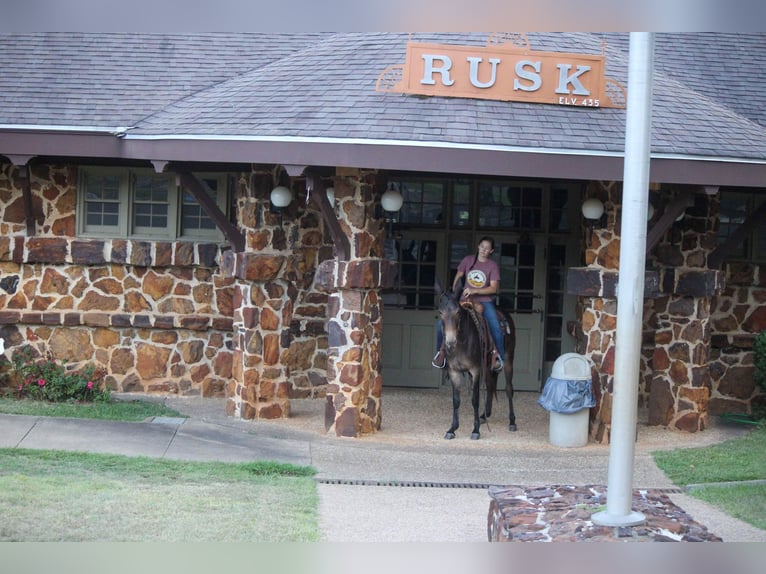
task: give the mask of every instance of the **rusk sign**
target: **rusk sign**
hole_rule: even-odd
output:
[[[389,66],[379,77],[376,89],[380,91],[431,96],[470,98],[541,103],[582,107],[609,107],[624,108],[626,100],[625,90],[618,82],[605,78],[605,55],[598,55],[534,51],[509,43],[496,44],[490,43],[497,38],[492,36],[487,46],[465,46],[408,42],[404,65]]]

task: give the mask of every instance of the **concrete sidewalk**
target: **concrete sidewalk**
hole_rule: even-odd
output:
[[[163,399],[166,404],[190,418],[161,418],[135,423],[9,415],[0,415],[0,447],[83,451],[188,460],[237,462],[261,459],[312,466],[318,470],[321,532],[325,541],[401,541],[422,542],[447,541],[487,542],[488,485],[607,484],[609,446],[592,444],[572,450],[549,445],[547,413],[536,404],[537,393],[517,393],[515,403],[519,432],[509,433],[506,429],[507,405],[500,405],[479,441],[470,441],[470,406],[460,410],[463,422],[457,438],[449,442],[441,438],[449,423],[451,398],[448,390],[422,391],[387,389],[384,394],[384,423],[380,433],[357,440],[326,435],[323,425],[324,400],[293,400],[291,418],[280,421],[242,421],[225,416],[224,400],[174,397]],[[666,489],[673,501],[724,541],[766,541],[766,532],[730,517],[680,492],[653,463],[651,452],[656,449],[709,445],[745,432],[740,427],[718,426],[692,436],[640,424],[635,459],[634,488]]]

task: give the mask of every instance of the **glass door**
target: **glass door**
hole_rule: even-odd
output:
[[[435,352],[436,326],[437,315],[435,307],[436,303],[435,282],[437,275],[442,285],[445,280],[442,276],[444,267],[443,234],[436,232],[403,232],[387,241],[387,257],[396,258],[399,265],[399,272],[394,288],[383,293],[384,308],[383,313],[382,357],[384,386],[436,388],[441,384],[441,370],[432,367],[431,361]]]
[[[541,387],[543,312],[545,285],[544,245],[542,239],[532,239],[526,235],[505,235],[495,237],[495,250],[492,257],[499,265],[501,274],[500,293],[496,300],[498,308],[513,319],[516,330],[516,349],[514,365],[514,390],[539,391]],[[481,236],[464,236],[451,239],[449,255],[449,287],[463,257],[474,253]],[[504,388],[504,379],[500,377],[500,388]]]

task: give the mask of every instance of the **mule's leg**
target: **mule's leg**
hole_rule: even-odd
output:
[[[471,436],[471,440],[478,440],[480,437],[480,428],[481,420],[479,415],[480,395],[480,385],[481,381],[479,368],[471,371],[472,406],[474,413],[474,424]]]
[[[450,371],[450,378],[452,383],[453,397],[453,414],[452,423],[445,435],[444,438],[449,440],[455,438],[455,432],[459,426],[460,390],[459,392],[460,374]]]
[[[489,371],[486,387],[486,393],[484,412],[481,416],[481,422],[484,424],[491,415],[494,397],[497,388],[498,374],[497,372]]]
[[[506,362],[504,366],[504,373],[506,381],[506,387],[505,391],[507,396],[509,409],[509,423],[508,430],[512,432],[517,430],[513,401],[513,397],[514,393],[512,381],[513,377],[513,361],[511,357],[511,360]]]

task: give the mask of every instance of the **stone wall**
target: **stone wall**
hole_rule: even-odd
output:
[[[668,228],[648,255],[644,294],[645,298],[638,406],[649,408],[649,423],[692,432],[704,429],[707,425],[710,397],[719,392],[717,379],[713,374],[711,350],[716,325],[711,323],[712,300],[723,291],[724,273],[706,268],[707,257],[715,247],[719,198],[692,192],[692,201],[683,214]],[[585,267],[569,270],[568,291],[581,296],[577,315],[582,319],[574,331],[577,351],[589,356],[594,361],[594,389],[599,400],[592,414],[592,437],[599,442],[608,442],[611,417],[617,306],[616,297],[618,279],[620,234],[620,184],[591,183],[587,191],[588,197],[598,197],[605,204],[605,214],[601,226],[586,236]],[[677,197],[690,190],[677,188],[649,194],[656,212],[648,227],[656,225],[663,212]],[[737,361],[745,357],[737,353]]]
[[[753,342],[756,335],[766,329],[766,270],[761,266],[745,264],[730,264],[725,267],[726,277],[726,288],[714,299],[711,314],[713,329],[709,361],[712,390],[709,405],[710,414],[717,415],[728,413],[751,413],[754,406],[766,407],[766,396],[754,382],[754,371]]]
[[[233,393],[234,313],[238,293],[236,277],[221,272],[220,264],[229,252],[227,244],[75,238],[77,167],[36,165],[32,168],[31,189],[35,234],[27,236],[23,195],[26,169],[0,164],[0,336],[6,340],[6,357],[10,357],[16,348],[29,344],[40,354],[49,352],[73,365],[92,362],[107,373],[106,381],[113,390],[231,397]],[[282,252],[280,272],[285,285],[292,285],[276,297],[271,286],[258,302],[286,298],[290,311],[280,332],[287,396],[323,396],[326,385],[326,295],[312,287],[316,263],[333,255],[316,211],[294,202],[293,224],[281,227],[276,216],[268,213],[268,193],[273,185],[271,171],[241,174],[236,190],[237,218],[243,225],[249,254]]]
[[[116,239],[78,239],[74,236],[77,170],[70,166],[35,166],[31,186],[35,218],[35,236],[27,236],[22,199],[23,172],[7,164],[0,167],[0,205],[4,204],[0,243],[0,336],[6,341],[6,356],[28,344],[40,355],[48,353],[74,367],[90,362],[104,371],[109,389],[128,392],[154,392],[222,397],[231,374],[231,342],[232,282],[216,272],[220,246],[206,243],[129,241]]]

